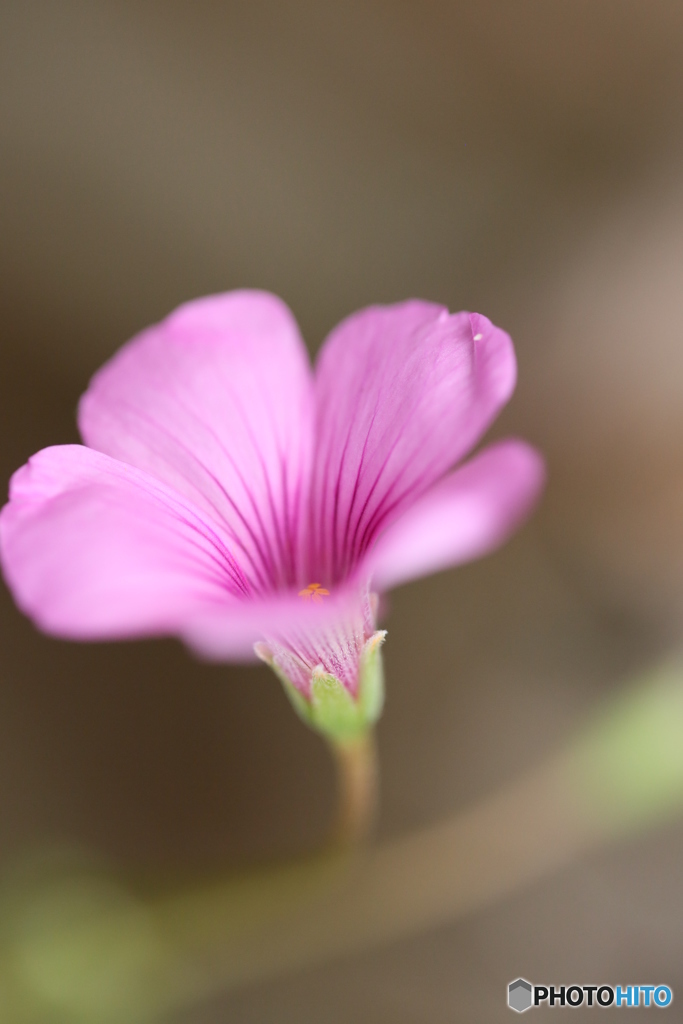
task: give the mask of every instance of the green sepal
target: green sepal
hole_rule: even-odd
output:
[[[365,730],[360,711],[360,703],[353,698],[345,686],[333,675],[326,673],[320,668],[313,669],[311,681],[311,699],[310,704],[313,727],[324,734],[338,740],[352,737]]]
[[[296,713],[310,727],[334,741],[345,741],[364,734],[373,726],[380,716],[384,701],[384,686],[381,647],[386,635],[386,631],[378,631],[366,641],[361,654],[359,669],[359,689],[357,699],[352,696],[342,682],[319,666],[313,670],[311,681],[311,696],[308,700],[291,682],[272,658],[267,659],[270,666],[279,678]],[[260,656],[266,659],[262,653],[258,652]]]
[[[361,655],[359,677],[359,701],[364,719],[370,726],[375,724],[383,711],[385,692],[383,662],[381,649],[386,637],[386,630],[381,630],[374,633],[365,644]]]

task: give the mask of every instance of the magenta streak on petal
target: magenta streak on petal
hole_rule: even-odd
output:
[[[47,631],[82,640],[178,631],[183,621],[198,610],[234,605],[236,598],[251,598],[251,590],[229,549],[223,532],[196,506],[148,474],[85,447],[74,445],[42,450],[12,478],[10,503],[0,512],[0,541],[4,570],[19,604]]]
[[[362,567],[365,574],[372,575],[375,585],[381,590],[485,555],[503,543],[526,517],[540,495],[545,477],[543,461],[537,452],[524,442],[512,439],[487,447],[428,491],[381,534]]]
[[[351,553],[350,561],[352,565],[360,561],[394,512],[402,506],[406,504],[409,497],[416,501],[429,485],[439,478],[434,465],[430,463],[419,477],[400,492],[396,498],[392,498],[395,489],[400,482],[400,478],[395,478],[382,496],[365,526],[359,542],[355,543]],[[381,475],[381,471],[373,485],[373,494]],[[362,519],[358,518],[357,529],[361,526]]]
[[[211,559],[216,565],[220,571],[217,579],[223,582],[225,573],[243,595],[248,598],[251,594],[251,590],[240,569],[213,530],[204,526],[204,530],[200,529],[195,522],[183,515],[178,515],[179,521],[191,531],[201,537],[210,537],[216,545],[216,555],[212,555]],[[195,547],[200,548],[199,542],[195,540]]]
[[[308,421],[312,414],[310,366],[294,320],[279,299],[260,293],[241,292],[202,300],[188,305],[128,344],[95,378],[84,403],[82,422],[87,443],[158,475],[211,510],[221,522],[228,524],[262,593],[292,585],[297,578],[296,555],[299,544],[301,495],[307,492],[308,448],[313,437]],[[149,425],[140,432],[143,409]],[[167,441],[160,437],[160,428],[166,429]]]
[[[331,527],[328,537],[332,547],[331,556],[330,574],[333,579],[338,579],[347,568],[348,557],[345,551],[343,566],[340,562],[339,539],[339,514],[341,483],[346,469],[349,447],[356,425],[352,414],[347,421],[335,483],[334,494],[334,510]],[[353,476],[350,505],[346,508],[343,526],[344,537],[347,538],[354,508],[360,492],[360,482],[369,442],[375,423],[378,405],[370,413],[370,421],[366,429],[362,444],[360,459],[355,471],[351,468]],[[332,452],[335,441],[334,431],[327,429],[325,452],[324,458],[319,459],[318,466],[322,466],[324,471],[332,460]],[[326,518],[325,509],[328,487],[324,483],[321,488],[323,493],[323,502],[322,513],[319,520],[319,528],[323,526]],[[376,384],[380,389],[384,383],[380,365],[380,372]],[[324,548],[324,542],[318,540],[318,547]],[[368,373],[363,384],[367,386]],[[373,352],[370,361],[375,361]]]
[[[299,531],[296,526],[299,515],[299,489],[295,487],[294,500],[290,509],[290,499],[287,469],[287,464],[282,454],[278,449],[280,467],[280,481],[283,500],[284,549],[287,557],[286,566],[286,579],[288,584],[295,587],[300,582],[297,567],[297,543]]]
[[[282,564],[285,569],[283,582],[285,586],[295,586],[302,581],[300,577],[298,562],[301,529],[300,514],[301,492],[301,474],[294,483],[294,500],[290,510],[290,489],[288,481],[288,464],[287,455],[282,446],[282,439],[277,425],[273,420],[271,407],[266,403],[266,410],[274,438],[279,467],[282,498],[282,524],[278,517],[275,503],[270,486],[270,478],[265,465],[262,460],[263,472],[268,484],[268,491],[271,510],[280,545]],[[299,452],[298,457],[305,463],[305,453]],[[284,535],[280,533],[281,526],[284,530]],[[254,440],[254,446],[258,447]]]
[[[249,424],[248,416],[241,414],[254,449],[254,453],[261,467],[272,523],[273,532],[278,550],[278,556],[272,551],[269,534],[264,525],[256,502],[235,465],[235,470],[239,475],[245,489],[249,494],[252,506],[261,528],[261,532],[268,551],[271,581],[275,589],[292,586],[297,582],[291,570],[291,559],[288,567],[287,547],[282,534],[282,527],[272,492],[271,480],[261,452]],[[275,425],[272,420],[268,406],[266,407],[276,445],[276,451],[280,464],[284,466],[284,462]],[[283,515],[286,515],[287,492],[283,489]],[[242,405],[233,399],[240,409]]]
[[[303,613],[298,622],[292,622],[285,628],[267,635],[267,642],[279,667],[302,692],[309,697],[312,670],[318,666],[341,681],[354,696],[357,692],[360,659],[363,646],[374,630],[374,621],[366,588],[346,592],[333,599],[336,605],[333,615],[325,615],[323,609],[318,617]],[[307,613],[311,605],[305,605]]]
[[[279,521],[271,487],[271,481],[260,450],[249,426],[249,421],[235,395],[232,395],[233,404],[239,410],[254,451],[254,456],[261,469],[272,520],[273,531],[279,550],[279,558],[271,547],[271,535],[262,518],[258,503],[254,495],[237,463],[213,427],[204,422],[176,396],[179,406],[183,408],[188,416],[198,421],[211,435],[233,469],[241,484],[248,499],[259,529],[261,542],[246,516],[231,497],[213,472],[191,451],[174,438],[175,442],[181,445],[187,453],[204,471],[219,489],[233,509],[250,537],[258,554],[266,577],[259,573],[263,590],[275,589],[293,582],[287,579],[287,573],[282,574],[280,570],[284,563],[284,553]],[[250,553],[232,531],[233,535],[255,570],[259,571]],[[219,509],[215,506],[217,514],[223,519]],[[278,458],[282,457],[278,447]],[[273,424],[273,437],[276,431]]]
[[[434,483],[444,472],[442,458],[438,452],[434,458],[424,466],[421,472],[415,479],[406,481],[403,474],[397,474],[383,491],[367,521],[363,525],[363,517],[367,511],[383,476],[388,468],[391,458],[411,426],[410,417],[416,410],[412,410],[395,429],[395,437],[372,483],[362,510],[356,521],[352,547],[348,557],[351,565],[358,561],[372,543],[374,538],[383,527],[388,517],[409,499],[416,500],[430,484]],[[423,445],[418,441],[405,461],[409,464]],[[362,525],[363,530],[359,543],[358,534]]]
[[[341,455],[339,471],[335,485],[334,494],[331,539],[332,546],[330,554],[330,558],[331,562],[329,572],[329,579],[331,583],[337,582],[339,578],[338,554],[338,524],[340,493],[341,483],[344,466],[352,432],[348,432]]]
[[[226,521],[219,508],[207,493],[205,499],[215,511],[219,520],[230,532],[231,536],[249,562],[256,576],[261,589],[268,590],[272,577],[271,565],[268,558],[262,549],[257,535],[248,519],[214,473],[202,461],[199,457],[178,438],[168,433],[162,425],[134,408],[130,409],[138,419],[147,423],[162,433],[172,438],[174,444],[184,452],[206,475],[214,484],[232,508],[251,539],[260,561],[255,560],[253,554],[235,532],[233,527]],[[225,450],[226,456],[243,484],[243,479],[230,454]],[[245,491],[255,508],[255,502],[250,490],[245,485]],[[258,522],[263,533],[263,525],[259,518]],[[183,404],[178,400],[178,404],[181,408]]]
[[[342,546],[346,556],[342,570],[344,576],[350,571],[355,561],[355,540],[358,528],[379,477],[372,486],[370,492],[356,521],[353,540],[349,546],[349,533],[354,507],[360,491],[360,483],[370,436],[372,432],[376,415],[376,410],[372,416],[366,437],[364,441],[354,481],[350,505],[347,513]]]
[[[246,482],[239,467],[227,448],[209,425],[201,421],[194,411],[188,408],[176,394],[174,397],[179,407],[184,409],[187,415],[201,423],[214,439],[230,464],[241,483],[252,508],[252,512],[260,530],[261,540],[246,515],[233,499],[214,472],[189,448],[177,437],[168,433],[162,425],[136,408],[129,409],[138,419],[147,423],[162,434],[167,434],[172,440],[206,475],[212,481],[234,511],[252,542],[260,561],[255,561],[252,553],[227,522],[218,507],[208,494],[204,496],[214,509],[219,519],[230,531],[232,537],[250,563],[259,580],[262,590],[268,590],[277,584],[277,577],[275,569],[276,561],[270,548],[268,533],[261,518],[257,502],[252,491]],[[261,464],[267,488],[270,484],[260,454],[255,446],[255,453]]]
[[[254,494],[247,484],[242,473],[234,460],[218,437],[216,440],[230,462],[247,495],[260,530],[261,537],[265,546],[265,552],[262,557],[272,587],[277,589],[280,582],[280,574],[278,570],[278,559],[272,547],[272,539],[266,527]],[[280,545],[278,518],[274,508],[270,478],[258,445],[250,428],[248,419],[244,414],[242,406],[237,397],[233,394],[232,399],[234,405],[240,411],[242,420],[253,449],[255,460],[261,468],[268,501],[272,517],[272,524],[275,535],[276,545]],[[240,515],[245,523],[244,517]]]
[[[418,478],[407,485],[400,474],[394,477],[375,506],[367,522],[363,525],[363,520],[382,478],[390,463],[391,458],[410,426],[410,413],[396,428],[396,436],[381,464],[369,489],[360,512],[356,518],[351,545],[347,541],[353,507],[359,489],[358,483],[362,470],[362,458],[359,464],[352,500],[346,520],[345,543],[346,558],[343,568],[343,575],[348,574],[362,557],[392,512],[410,497],[415,498],[438,476],[439,465],[434,466],[434,461],[426,466]],[[391,500],[395,491],[401,484],[405,485],[399,495]],[[362,450],[364,456],[370,432]],[[363,531],[359,541],[358,534],[362,527]],[[375,417],[373,413],[371,428]]]
[[[359,544],[358,533],[363,523],[363,518],[368,509],[382,477],[405,429],[401,427],[398,432],[397,440],[392,444],[371,485],[361,511],[356,520],[351,546],[348,553],[347,568],[351,568],[361,557],[381,527],[385,518],[412,493],[418,495],[423,486],[422,481],[431,481],[435,475],[431,465],[424,471],[416,482],[407,485],[397,498],[389,506],[388,511],[385,507],[398,484],[402,482],[400,477],[395,477],[384,492],[371,514],[368,521],[363,527],[363,531]]]
[[[439,479],[473,445],[511,393],[515,376],[514,354],[508,337],[476,313],[449,315],[440,307],[414,302],[394,307],[365,310],[337,327],[324,346],[315,375],[320,404],[320,432],[314,466],[312,547],[314,560],[325,569],[328,586],[348,576],[392,516],[397,515]]]

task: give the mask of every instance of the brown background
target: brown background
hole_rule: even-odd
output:
[[[382,835],[393,835],[461,809],[550,753],[634,672],[679,643],[683,608],[683,7],[678,0],[455,0],[250,3],[4,0],[0,7],[0,474],[3,480],[37,448],[77,439],[73,408],[91,373],[129,335],[194,295],[241,286],[270,288],[288,300],[314,350],[339,317],[364,304],[416,295],[483,312],[511,331],[518,347],[521,386],[495,433],[522,432],[547,454],[551,481],[541,512],[503,552],[480,563],[405,588],[393,595],[386,653],[389,704],[379,732],[383,777]],[[115,863],[195,871],[312,848],[323,834],[333,798],[333,775],[322,744],[296,721],[267,670],[199,665],[173,641],[83,647],[44,639],[18,614],[5,590],[0,596],[0,853],[7,862],[36,846],[62,842],[101,852]],[[179,1016],[183,1024],[218,1022],[503,1022],[505,984],[519,974],[556,981],[665,982],[683,988],[683,827],[676,823],[591,858],[470,919],[379,951],[243,992]]]

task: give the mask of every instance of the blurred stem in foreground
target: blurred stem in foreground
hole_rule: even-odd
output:
[[[180,1007],[226,989],[270,978],[343,954],[354,953],[442,924],[480,908],[570,862],[593,848],[679,813],[683,807],[683,663],[653,669],[607,711],[594,719],[553,759],[485,801],[434,826],[357,854],[334,852],[156,898],[134,898],[126,888],[109,880],[72,876],[7,887],[11,895],[0,908],[0,1020],[18,1024],[71,1021],[80,1024],[147,1024]],[[350,821],[364,821],[354,804],[357,780],[370,764],[370,750],[340,753],[343,780],[349,786]]]

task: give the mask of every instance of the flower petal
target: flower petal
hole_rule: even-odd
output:
[[[510,337],[479,314],[460,313],[451,315],[441,306],[415,300],[391,306],[373,307],[353,315],[338,326],[326,341],[316,368],[316,393],[318,437],[313,474],[313,504],[310,563],[331,583],[345,577],[368,549],[381,530],[470,450],[511,395],[516,379],[515,357]]]
[[[483,556],[502,544],[528,514],[540,494],[545,476],[543,459],[533,448],[521,441],[509,440],[490,446],[435,486],[386,530],[368,556],[367,563],[375,587],[383,591],[404,582]]]
[[[249,594],[249,585],[232,554],[229,534],[193,504],[145,473],[84,446],[74,445],[44,449],[12,477],[10,500],[0,514],[0,548],[6,579],[19,605],[44,631],[76,639],[96,639],[179,632],[180,625],[203,609],[232,607]]]
[[[309,484],[313,410],[312,379],[308,358],[295,321],[287,307],[277,297],[257,291],[238,291],[191,301],[128,343],[96,374],[80,404],[79,423],[87,445],[144,470],[179,491],[228,528],[240,552],[239,559],[252,586],[263,592],[295,583],[301,577],[296,564]]]
[[[311,671],[317,666],[334,675],[354,694],[357,688],[359,661],[363,645],[374,630],[372,603],[366,587],[356,585],[340,589],[323,602],[317,603],[304,600],[294,592],[240,602],[239,607],[203,607],[182,629],[182,636],[198,653],[209,659],[224,660],[238,655],[242,658],[253,655],[253,642],[263,640],[280,668],[304,694],[309,695]]]

